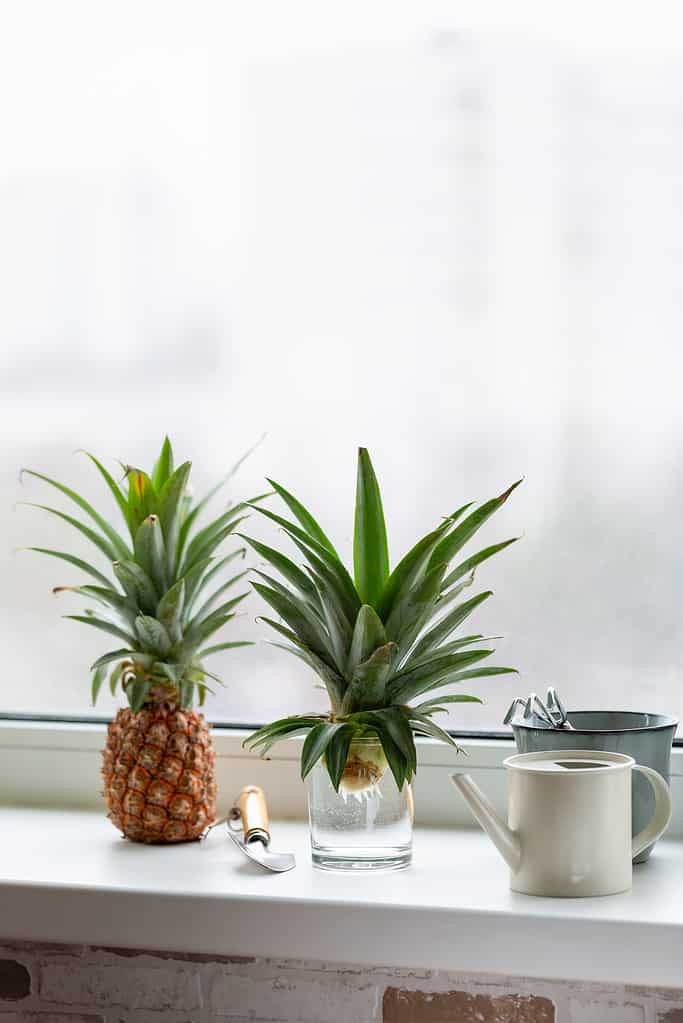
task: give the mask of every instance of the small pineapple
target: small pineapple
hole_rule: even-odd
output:
[[[112,822],[128,838],[148,844],[194,840],[215,817],[214,751],[205,717],[192,709],[196,697],[200,707],[210,689],[206,679],[222,682],[204,666],[205,657],[222,650],[249,644],[239,641],[208,644],[210,637],[235,616],[235,609],[248,594],[248,590],[221,602],[220,598],[246,574],[244,570],[226,579],[207,596],[207,585],[218,582],[225,566],[246,553],[244,547],[219,557],[216,550],[244,518],[246,503],[237,504],[200,529],[195,526],[208,501],[233,474],[241,462],[199,502],[194,503],[187,488],[192,463],[186,461],[175,470],[171,444],[167,437],[151,475],[126,465],[124,487],[120,486],[96,457],[86,453],[103,477],[121,512],[131,537],[128,543],[83,497],[64,485],[30,469],[25,472],[51,485],[82,509],[97,528],[50,507],[32,504],[67,521],[99,549],[111,566],[115,582],[87,562],[68,553],[39,547],[28,548],[67,562],[94,579],[94,584],[55,587],[55,592],[71,591],[95,601],[99,609],[66,617],[114,635],[123,645],[99,657],[91,667],[93,704],[108,674],[112,695],[120,684],[131,706],[120,710],[109,727],[103,758],[104,797]]]
[[[512,543],[513,538],[487,547],[451,568],[451,562],[484,522],[501,506],[519,483],[473,510],[467,503],[430,532],[390,571],[386,530],[379,486],[366,448],[359,449],[354,538],[354,580],[350,576],[326,534],[300,502],[277,483],[269,481],[297,521],[293,522],[263,508],[256,509],[281,527],[306,560],[305,571],[279,551],[247,536],[242,538],[280,574],[285,583],[259,571],[262,581],[251,585],[274,610],[280,620],[262,619],[288,643],[274,643],[301,659],[322,679],[330,701],[330,713],[299,715],[278,720],[256,731],[246,742],[264,755],[280,738],[305,735],[300,763],[303,779],[322,757],[335,791],[360,798],[373,790],[389,767],[399,789],[410,780],[417,767],[414,734],[434,737],[458,748],[453,738],[431,719],[453,703],[482,701],[466,694],[439,695],[414,703],[444,686],[479,677],[498,675],[515,671],[505,667],[471,667],[494,652],[478,645],[486,640],[480,633],[452,639],[452,634],[491,593],[487,590],[459,603],[458,595],[474,581],[474,568]]]

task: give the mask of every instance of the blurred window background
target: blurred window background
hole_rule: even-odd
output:
[[[480,533],[481,545],[521,533],[523,540],[479,570],[477,583],[496,594],[478,613],[475,630],[500,635],[496,662],[518,667],[522,675],[476,682],[485,704],[452,715],[452,729],[497,729],[513,694],[556,684],[569,706],[683,712],[683,400],[683,140],[683,72],[679,18],[658,19],[657,34],[572,9],[574,21],[544,28],[530,4],[515,5],[520,23],[511,26],[509,5],[387,4],[150,4],[28,3],[6,12],[0,44],[0,339],[2,671],[0,712],[104,716],[115,706],[107,695],[90,707],[88,665],[104,648],[100,637],[59,616],[81,611],[81,600],[51,594],[52,585],[80,581],[76,569],[14,549],[30,545],[80,548],[68,527],[16,501],[45,501],[49,491],[35,480],[17,481],[22,465],[56,476],[106,507],[110,497],[79,449],[149,467],[167,431],[181,460],[192,458],[197,492],[212,484],[260,434],[268,434],[220,501],[259,493],[267,473],[301,497],[350,562],[356,446],[369,447],[384,494],[393,563],[440,518],[467,500],[487,500],[523,474],[526,483]],[[207,711],[214,721],[241,723],[324,706],[313,676],[294,659],[264,643],[215,658],[226,683]],[[260,602],[252,595],[240,625],[249,638],[265,640]]]

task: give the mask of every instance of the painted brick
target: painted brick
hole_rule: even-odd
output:
[[[215,978],[211,986],[210,1004],[213,1012],[227,1019],[234,1020],[244,1018],[272,1021],[289,1020],[300,1023],[366,1023],[377,1018],[379,992],[374,984],[358,985],[331,978],[324,980],[298,976],[291,970],[288,976],[266,977],[238,976],[223,974]]]
[[[66,960],[45,960],[41,967],[39,991],[41,998],[50,1002],[70,1006],[121,1007],[133,1010],[140,1009],[167,1010],[179,1012],[190,1012],[200,1007],[199,979],[195,972],[183,967],[136,967],[126,964],[112,965],[75,959]]]
[[[644,1007],[630,1003],[624,1003],[618,1004],[612,1001],[587,1001],[572,998],[569,1002],[569,1018],[572,1023],[644,1023],[645,1017]],[[683,1023],[683,1016],[680,1022]]]
[[[13,1001],[22,999],[28,996],[31,990],[31,981],[28,969],[21,963],[13,959],[0,959],[0,999]]]
[[[64,1013],[56,1013],[52,1011],[43,1012],[39,1011],[29,1012],[24,1011],[7,1013],[0,1011],[0,1023],[103,1023],[104,1017],[99,1015]]]
[[[555,1023],[555,1010],[551,1001],[543,997],[516,995],[473,994],[461,991],[451,991],[438,993],[404,990],[391,986],[385,992],[383,1002],[383,1023],[527,1023]]]

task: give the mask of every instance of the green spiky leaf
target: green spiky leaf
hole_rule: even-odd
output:
[[[330,540],[308,510],[294,496],[273,480],[268,477],[268,482],[276,493],[280,496],[305,531],[311,538],[324,547],[339,560],[339,556]]]
[[[389,557],[385,522],[379,486],[367,449],[359,448],[358,461],[354,535],[354,565],[356,589],[363,604],[374,605],[380,598],[389,575]]]
[[[152,476],[152,481],[155,491],[159,493],[164,485],[172,474],[174,467],[174,462],[172,446],[167,435],[164,440],[160,454],[153,469]]]
[[[210,690],[204,678],[218,679],[198,658],[249,643],[239,640],[206,646],[199,655],[199,647],[235,616],[230,610],[246,597],[244,593],[217,606],[226,590],[235,585],[240,575],[222,581],[219,574],[233,557],[244,557],[244,548],[220,558],[212,557],[215,547],[239,524],[242,504],[205,525],[193,550],[193,562],[180,571],[183,542],[194,542],[188,519],[206,505],[209,495],[196,505],[188,488],[191,463],[185,462],[175,470],[171,441],[166,437],[152,473],[126,465],[123,481],[119,484],[96,456],[85,452],[107,486],[127,524],[133,540],[132,551],[102,515],[73,490],[39,473],[30,473],[78,505],[94,523],[96,529],[58,509],[40,506],[76,529],[110,561],[120,592],[104,573],[75,555],[42,547],[30,548],[78,568],[97,583],[54,587],[56,592],[66,591],[96,600],[102,611],[66,616],[123,639],[125,646],[98,657],[93,666],[92,690],[95,696],[103,683],[106,668],[111,664],[110,685],[113,692],[120,681],[132,707],[137,708],[149,697],[150,686],[167,686],[170,698],[189,708],[195,695],[202,701]],[[193,604],[211,579],[217,584],[197,612]],[[259,495],[252,500],[257,503],[267,495]]]

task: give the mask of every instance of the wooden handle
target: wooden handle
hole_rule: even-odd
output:
[[[266,800],[263,790],[259,786],[252,785],[244,788],[239,795],[238,802],[242,823],[244,838],[245,842],[258,831],[264,834],[269,839],[269,824]]]

